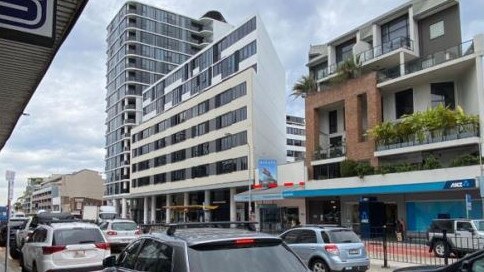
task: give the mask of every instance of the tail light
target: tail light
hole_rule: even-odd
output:
[[[252,244],[256,241],[253,239],[237,239],[239,240],[235,240],[235,244],[238,245],[243,245]]]
[[[107,235],[112,236],[116,236],[117,234],[117,232],[115,231],[107,231]]]
[[[108,250],[110,247],[111,246],[107,243],[97,243],[95,244],[96,248],[98,248],[104,250]]]
[[[338,247],[334,244],[328,244],[324,246],[324,249],[329,253],[333,255],[339,255],[339,251]]]
[[[58,245],[56,246],[43,246],[42,249],[43,255],[48,255],[65,250],[66,248],[66,246],[62,245]]]

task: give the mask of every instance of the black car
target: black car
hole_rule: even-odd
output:
[[[454,263],[447,266],[422,266],[410,267],[402,268],[394,270],[394,272],[454,272],[458,271],[459,272],[480,272],[484,271],[484,250],[481,250],[465,256],[465,257]]]
[[[218,228],[213,224],[194,223],[179,225],[170,225],[165,232],[157,232],[141,236],[126,247],[120,254],[117,259],[112,255],[104,260],[105,272],[124,271],[182,272],[264,272],[268,271],[287,272],[306,272],[310,271],[305,265],[283,242],[280,238],[248,230],[232,228]],[[229,224],[225,222],[224,226],[230,226],[233,222]],[[191,227],[179,229],[187,226]]]
[[[10,237],[11,242],[16,240],[14,236],[17,229],[23,229],[25,225],[28,220],[28,218],[11,218],[10,221],[10,235],[7,235],[7,225],[6,223],[1,225],[0,230],[0,246],[4,247],[5,246],[6,246],[7,241],[7,237]]]

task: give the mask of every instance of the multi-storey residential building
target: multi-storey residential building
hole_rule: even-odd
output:
[[[107,115],[106,124],[106,157],[105,161],[106,183],[105,198],[117,207],[120,199],[124,218],[128,209],[125,196],[130,192],[130,134],[132,127],[140,123],[142,115],[142,91],[172,71],[215,39],[230,29],[222,15],[216,11],[209,12],[199,19],[190,18],[140,3],[129,1],[123,5],[107,28],[107,76],[106,111]]]
[[[103,196],[104,181],[98,171],[85,169],[74,173],[62,175],[58,174],[54,174],[42,181],[32,193],[31,200],[32,204],[30,213],[42,210],[64,212],[69,212],[80,215],[84,205],[94,205],[98,206],[102,204]]]
[[[22,196],[22,211],[27,214],[33,213],[32,208],[32,193],[39,188],[41,183],[43,182],[44,178],[38,177],[28,178],[27,180],[27,184]]]
[[[455,0],[411,1],[388,12],[324,44],[310,47],[308,66],[310,73],[318,82],[318,91],[307,96],[305,100],[306,112],[306,164],[309,168],[309,179],[304,190],[283,192],[286,198],[306,198],[308,223],[334,223],[353,225],[367,235],[372,227],[392,226],[399,217],[407,221],[407,229],[411,231],[421,231],[426,229],[433,218],[466,217],[465,197],[474,199],[468,216],[482,218],[482,208],[476,178],[483,174],[479,165],[461,166],[467,164],[455,160],[463,155],[470,154],[475,162],[479,161],[479,145],[484,135],[484,88],[483,73],[484,35],[480,34],[467,41],[462,41],[459,2]],[[404,116],[436,107],[441,104],[452,109],[462,108],[467,114],[480,116],[479,125],[453,125],[444,129],[428,131],[376,143],[366,132],[382,122],[393,124],[400,122]],[[359,65],[360,75],[355,73],[345,81],[341,81],[341,72],[338,68],[348,59]],[[348,167],[355,167],[360,176],[347,177]],[[371,175],[368,164],[376,168],[377,174]],[[337,83],[331,79],[339,76]],[[349,159],[358,163],[350,165]]]
[[[132,129],[131,158],[131,185],[130,198],[134,199],[135,219],[143,222],[183,220],[234,220],[248,217],[248,206],[241,203],[236,205],[234,198],[236,193],[246,190],[253,181],[258,159],[272,159],[280,163],[286,161],[285,150],[286,133],[285,126],[285,73],[260,18],[255,15],[206,47],[143,92],[143,122]]]
[[[294,161],[304,160],[305,156],[305,122],[304,118],[290,115],[286,115],[286,126],[287,140],[286,147],[287,155],[286,161],[289,162],[296,162]]]

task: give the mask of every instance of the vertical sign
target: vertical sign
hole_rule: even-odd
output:
[[[469,213],[472,209],[472,201],[471,196],[470,194],[466,194],[465,196],[466,210],[466,217],[469,218]]]
[[[275,160],[259,160],[258,162],[259,180],[259,184],[261,184],[263,188],[269,188],[271,184],[277,184],[277,161]]]
[[[10,225],[11,205],[11,201],[13,197],[13,189],[14,185],[15,173],[14,171],[7,170],[6,173],[6,179],[8,182],[8,189],[7,210],[7,238],[9,237],[10,231]],[[10,244],[10,239],[6,239],[5,260],[5,271],[7,271],[8,263],[8,255]]]
[[[8,200],[11,201],[13,197],[13,190],[14,186],[15,172],[13,171],[7,170],[6,173],[6,179],[8,182]]]

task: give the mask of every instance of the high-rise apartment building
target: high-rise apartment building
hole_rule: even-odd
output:
[[[199,19],[190,18],[140,3],[129,1],[123,5],[107,28],[107,60],[106,111],[107,115],[106,124],[106,153],[105,164],[106,180],[105,199],[117,207],[120,199],[125,213],[127,208],[126,196],[130,193],[130,140],[132,127],[140,123],[142,116],[142,94],[145,89],[172,71],[214,40],[231,29],[221,14],[214,11],[207,13]]]
[[[287,141],[286,145],[287,157],[286,161],[289,162],[296,162],[294,161],[304,160],[305,156],[305,138],[306,140],[305,131],[305,122],[304,118],[290,115],[286,115],[286,125]]]
[[[248,218],[248,206],[243,203],[236,204],[234,198],[235,194],[246,190],[256,177],[255,172],[258,159],[270,159],[282,163],[286,161],[285,94],[285,72],[259,16],[253,16],[197,53],[143,92],[143,112],[142,123],[131,130],[131,185],[129,197],[134,200],[134,219],[143,222],[170,222],[174,220],[232,220]]]

